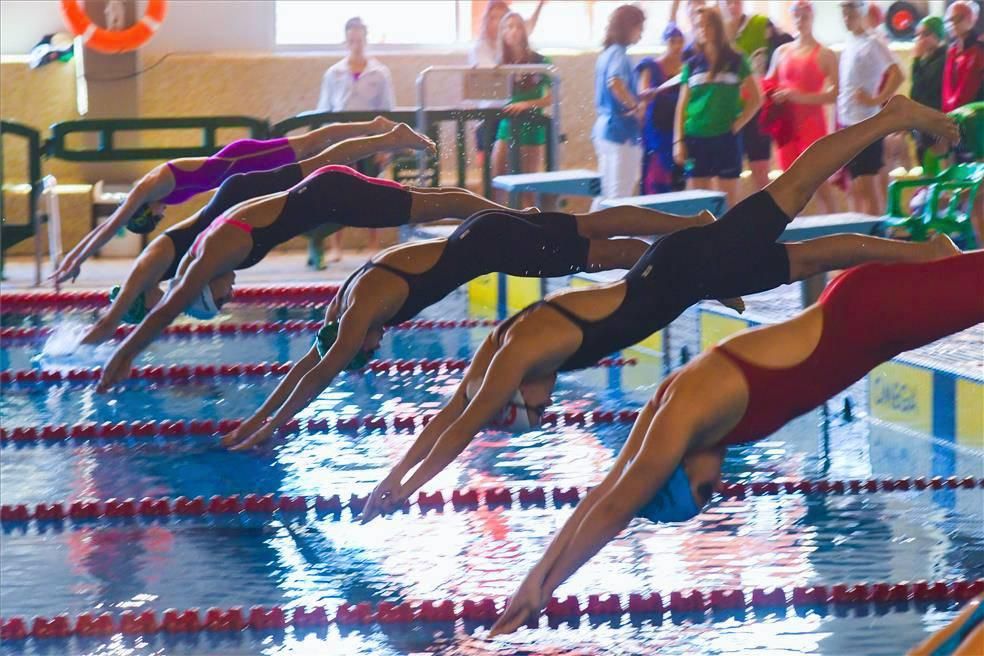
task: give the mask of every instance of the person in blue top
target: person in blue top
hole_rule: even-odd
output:
[[[663,193],[684,188],[682,169],[673,162],[673,151],[674,117],[679,94],[679,85],[669,82],[681,72],[683,60],[682,55],[685,45],[683,32],[671,22],[663,31],[663,40],[667,48],[665,54],[658,59],[646,57],[636,67],[639,97],[647,101],[642,119],[642,138],[644,151],[642,163],[641,195]]]
[[[595,199],[592,209],[597,209],[601,200],[634,195],[639,177],[641,159],[640,130],[636,115],[641,103],[633,91],[636,87],[634,70],[627,54],[627,47],[640,41],[646,17],[640,8],[632,5],[622,5],[615,9],[609,18],[602,52],[595,66],[595,101],[597,117],[592,133],[601,179],[601,196]]]

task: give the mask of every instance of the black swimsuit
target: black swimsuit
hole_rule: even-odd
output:
[[[394,325],[409,320],[425,308],[437,302],[462,285],[482,275],[495,272],[524,277],[559,277],[586,270],[590,241],[578,234],[576,218],[571,214],[555,213],[525,214],[517,212],[492,209],[476,213],[460,224],[448,238],[440,256],[432,267],[420,273],[402,271],[388,264],[371,260],[348,278],[339,293],[344,295],[347,286],[364,272],[372,268],[382,269],[403,278],[409,289],[405,302],[385,324]]]
[[[209,201],[200,211],[196,220],[190,227],[173,227],[162,233],[170,238],[174,245],[175,257],[161,279],[167,280],[174,277],[178,265],[197,237],[209,227],[215,219],[239,203],[259,197],[284,191],[299,183],[303,179],[301,165],[294,163],[271,170],[237,174],[226,179]]]
[[[700,300],[736,297],[772,289],[789,282],[789,261],[785,247],[776,241],[790,221],[767,192],[762,191],[745,199],[713,224],[681,230],[664,236],[655,241],[623,279],[627,287],[622,304],[606,317],[596,320],[587,320],[554,302],[542,301],[532,304],[499,326],[496,333],[500,340],[518,317],[542,305],[548,305],[577,326],[582,332],[582,341],[577,350],[559,367],[559,371],[569,371],[592,366],[600,359],[638,342],[669,324],[687,308]]]

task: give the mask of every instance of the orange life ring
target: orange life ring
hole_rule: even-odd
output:
[[[96,51],[113,54],[135,50],[149,40],[163,21],[167,11],[167,0],[149,0],[147,11],[141,19],[127,29],[121,30],[109,30],[99,27],[93,23],[77,0],[61,0],[61,11],[63,19],[74,36],[81,37],[84,44]]]

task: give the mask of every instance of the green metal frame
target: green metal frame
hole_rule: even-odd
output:
[[[1,120],[0,125],[0,277],[2,277],[4,259],[3,254],[8,248],[21,242],[35,234],[35,218],[37,214],[37,207],[42,187],[41,162],[41,137],[38,131],[26,125],[11,121]],[[2,137],[9,134],[24,138],[27,150],[28,183],[31,187],[28,202],[28,220],[26,225],[7,225],[2,190],[5,178],[3,163],[3,152]]]
[[[79,162],[107,162],[149,160],[165,160],[186,157],[207,157],[214,154],[219,147],[217,133],[219,129],[246,128],[253,139],[267,139],[270,134],[269,124],[263,120],[245,116],[211,116],[205,117],[110,119],[87,119],[55,123],[50,128],[51,136],[45,143],[43,153],[46,157]],[[181,130],[198,129],[202,132],[200,146],[121,148],[115,146],[115,133],[155,130]],[[70,134],[97,134],[98,145],[94,148],[70,149],[66,143]]]

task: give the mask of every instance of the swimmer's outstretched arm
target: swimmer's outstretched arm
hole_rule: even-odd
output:
[[[233,450],[244,450],[260,444],[270,439],[276,431],[312,402],[338,375],[360,351],[375,316],[369,305],[352,302],[341,316],[337,338],[324,358],[319,359],[316,347],[295,365],[274,392],[247,423],[257,428],[233,446]],[[268,413],[275,410],[274,414],[267,419]]]
[[[214,278],[232,269],[244,256],[242,249],[230,248],[223,252],[218,248],[208,248],[208,242],[214,235],[206,241],[203,255],[194,259],[179,282],[165,296],[144,319],[137,328],[117,348],[104,368],[96,390],[101,392],[129,377],[134,358],[141,352],[189,305]]]
[[[399,493],[402,481],[407,474],[428,455],[441,436],[466,410],[468,402],[465,392],[469,381],[483,379],[498,347],[491,333],[476,352],[463,378],[451,399],[426,425],[405,455],[373,491],[362,513],[362,522],[366,523],[381,513],[396,510],[393,504],[394,496]]]
[[[109,309],[89,330],[83,339],[82,344],[98,344],[112,338],[124,315],[142,293],[155,296],[154,302],[148,302],[148,308],[155,304],[160,291],[153,291],[176,256],[173,241],[165,236],[159,236],[141,253]]]
[[[649,404],[641,414],[615,464],[601,484],[588,493],[552,541],[545,554],[528,575],[491,631],[490,636],[513,632],[538,614],[556,588],[624,529],[638,512],[665,484],[688,450],[693,432],[691,422],[685,418],[675,419],[665,402],[661,409],[654,411]]]
[[[440,436],[416,470],[394,496],[394,502],[399,504],[439,473],[459,455],[474,437],[512,398],[532,363],[532,357],[528,349],[522,349],[514,342],[501,346],[492,359],[480,388],[465,410]]]
[[[164,166],[158,166],[146,174],[136,183],[123,202],[108,219],[81,240],[64,259],[59,266],[49,277],[57,283],[76,278],[80,271],[81,264],[106,243],[125,225],[142,204],[157,201],[167,195],[173,186],[173,178]]]

